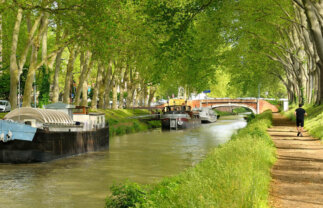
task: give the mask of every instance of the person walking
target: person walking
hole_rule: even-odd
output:
[[[304,122],[304,117],[308,115],[307,114],[306,111],[302,108],[303,104],[299,104],[299,109],[298,107],[295,111],[296,120],[297,132],[298,130],[297,136],[303,136],[303,132]]]

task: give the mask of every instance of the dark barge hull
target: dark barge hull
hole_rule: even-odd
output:
[[[162,119],[161,121],[162,125],[162,129],[165,130],[170,130],[175,129],[179,130],[193,128],[197,127],[201,125],[201,120],[199,119],[192,119],[188,121],[183,121],[183,124],[181,125],[177,125],[177,128],[170,127],[170,121],[171,123],[170,119]],[[176,122],[178,122],[177,120]]]
[[[91,152],[109,148],[109,126],[95,131],[75,132],[50,132],[38,129],[32,142],[28,141],[15,140],[4,143],[0,141],[0,163],[24,163],[45,162],[56,159],[60,158],[79,154],[87,152]]]

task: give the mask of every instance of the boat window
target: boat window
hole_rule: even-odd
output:
[[[30,121],[25,121],[24,123],[27,125],[32,126],[32,122]]]

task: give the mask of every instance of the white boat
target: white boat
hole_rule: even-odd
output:
[[[218,118],[217,114],[210,108],[204,107],[197,110],[199,111],[199,115],[201,119],[201,122],[204,123],[212,123],[217,121],[217,116]]]

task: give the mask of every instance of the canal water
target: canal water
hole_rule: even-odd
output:
[[[227,142],[235,131],[246,126],[246,123],[241,116],[231,116],[222,118],[215,123],[203,125],[199,128],[182,131],[178,131],[164,132],[157,130],[150,132],[140,133],[114,137],[110,139],[110,149],[105,151],[90,153],[45,163],[21,165],[0,165],[0,208],[48,208],[52,207],[63,208],[92,208],[104,207],[104,200],[108,193],[111,185],[129,180],[143,184],[159,182],[162,177],[175,175],[201,161],[210,150],[220,144]]]

